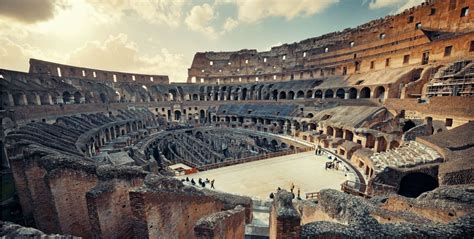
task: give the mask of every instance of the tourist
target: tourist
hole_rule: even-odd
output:
[[[293,193],[294,187],[295,187],[293,183],[292,182],[290,190],[291,192],[292,193]]]
[[[189,177],[186,177],[186,181],[189,182]]]
[[[200,177],[198,180],[199,184],[202,184],[202,179]]]
[[[213,179],[211,182],[211,189],[215,189],[214,184],[215,180]]]
[[[193,178],[191,180],[192,185],[195,185],[196,184]]]
[[[274,199],[274,193],[272,191],[269,196],[270,199]]]

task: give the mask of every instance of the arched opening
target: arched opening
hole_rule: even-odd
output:
[[[348,92],[349,94],[349,99],[356,99],[357,97],[357,89],[353,88],[350,88]]]
[[[66,92],[63,92],[63,102],[64,104],[68,104],[72,103],[73,99],[74,99],[68,91],[64,91]]]
[[[397,141],[391,141],[389,145],[390,150],[391,149],[394,149],[398,147],[399,147],[399,142]]]
[[[290,100],[295,99],[295,93],[293,91],[289,91],[288,93],[288,97],[286,97]]]
[[[405,132],[406,132],[412,128],[416,126],[416,124],[411,120],[407,120],[409,121],[406,121],[402,129],[404,133]]]
[[[180,121],[181,117],[181,111],[177,110],[175,111],[174,112],[174,120],[176,121]]]
[[[203,123],[206,121],[205,115],[205,111],[204,110],[200,110],[200,122]]]
[[[100,93],[100,98],[102,103],[108,103],[108,98],[106,94],[102,93]]]
[[[326,134],[330,136],[333,136],[334,132],[333,128],[329,126],[327,126]]]
[[[297,94],[296,98],[299,99],[303,99],[305,94],[304,93],[303,91],[298,91]]]
[[[370,98],[370,92],[371,94],[370,88],[366,87],[365,87],[361,89],[359,98]]]
[[[407,197],[415,198],[425,192],[433,190],[439,186],[437,179],[427,174],[423,173],[416,172],[414,173],[410,173],[406,175],[402,178],[398,192],[398,194]]]
[[[382,86],[378,86],[374,91],[374,98],[383,99],[385,98],[385,88]]]
[[[247,98],[247,90],[248,89],[244,88],[242,90],[242,95],[241,99],[244,100],[248,99]]]
[[[273,90],[272,93],[272,98],[273,100],[277,100],[278,98],[278,91],[277,90]]]
[[[192,100],[194,101],[198,101],[199,99],[199,98],[197,94],[193,94],[192,96]]]
[[[79,92],[75,92],[74,95],[74,103],[78,104],[82,103],[81,100],[82,102],[82,98],[83,98],[81,93]]]
[[[170,89],[169,92],[169,97],[170,101],[175,101],[179,100],[177,98],[177,93],[175,89]]]
[[[15,93],[14,95],[13,93],[13,97],[14,105],[17,106],[26,105],[28,104],[26,95],[23,93]]]
[[[345,93],[344,89],[341,88],[336,91],[336,96],[337,98],[344,99],[345,95]]]
[[[327,98],[333,98],[334,97],[334,93],[333,90],[329,89],[325,91],[324,97]]]
[[[307,91],[306,96],[307,100],[308,99],[312,98],[313,92],[314,91],[311,90]]]
[[[323,95],[321,90],[319,90],[315,91],[314,99],[315,98],[322,98]]]
[[[286,99],[286,92],[282,91],[279,93],[279,99]]]

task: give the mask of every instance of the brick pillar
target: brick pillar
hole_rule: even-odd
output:
[[[292,199],[293,195],[289,192],[285,190],[279,190],[276,194],[270,210],[269,225],[269,239],[295,239],[300,238],[301,230],[300,224],[301,220],[300,216],[297,211],[294,207],[292,203]]]

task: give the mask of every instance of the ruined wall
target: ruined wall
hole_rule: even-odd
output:
[[[469,49],[472,38],[472,13],[462,17],[461,12],[464,7],[472,7],[472,2],[462,0],[452,1],[430,1],[419,6],[405,11],[395,16],[390,16],[370,22],[352,29],[327,34],[319,37],[307,39],[293,44],[286,44],[274,47],[269,52],[258,52],[254,50],[242,50],[235,52],[202,52],[196,53],[191,67],[188,71],[188,83],[229,83],[302,79],[309,79],[331,75],[340,75],[364,72],[413,64],[422,64],[423,53],[430,52],[429,61],[437,61],[449,58],[460,58],[474,54]],[[452,53],[446,57],[444,53],[446,46],[453,46]],[[436,34],[442,35],[443,41],[436,41]],[[448,32],[458,32],[457,36]]]
[[[269,238],[274,239],[295,239],[300,238],[300,223],[301,219],[299,215],[294,207],[292,203],[292,199],[293,195],[285,190],[280,190],[276,193],[270,209],[269,234]]]
[[[194,234],[194,224],[202,217],[220,211],[223,205],[211,197],[203,195],[193,188],[183,188],[172,181],[170,185],[163,185],[159,187],[147,188],[141,188],[134,191],[130,192],[130,197],[134,223],[134,235],[138,237],[159,238],[168,238],[172,237],[183,238],[193,238]]]
[[[89,220],[91,222],[92,232],[97,238],[128,238],[133,237],[133,222],[129,219],[133,217],[129,197],[129,192],[143,185],[146,173],[140,170],[115,169],[111,167],[107,167],[104,169],[99,168],[101,182],[99,183],[86,194]]]
[[[164,75],[150,75],[129,73],[109,71],[72,66],[38,60],[36,59],[30,59],[30,66],[29,73],[36,75],[44,75],[60,77],[82,78],[102,80],[106,81],[115,82],[133,82],[149,84],[168,84],[169,82],[168,76]]]
[[[209,239],[213,238],[232,239],[245,238],[245,212],[244,207],[238,206],[234,209],[215,213],[202,218],[197,221],[195,227],[194,226],[195,237],[199,239]]]

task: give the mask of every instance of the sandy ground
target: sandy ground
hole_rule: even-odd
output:
[[[307,152],[258,161],[236,165],[205,171],[194,174],[183,176],[179,176],[180,179],[188,177],[193,178],[197,182],[199,178],[209,178],[209,180],[215,179],[215,190],[241,195],[249,196],[255,199],[263,200],[268,199],[270,193],[275,191],[279,187],[289,190],[292,183],[296,186],[294,191],[295,195],[300,187],[300,194],[303,199],[306,192],[316,192],[325,188],[330,188],[340,190],[340,184],[346,180],[344,171],[329,170],[325,170],[324,166],[327,161],[326,156],[316,156],[313,151]],[[209,188],[210,184],[205,186]]]

